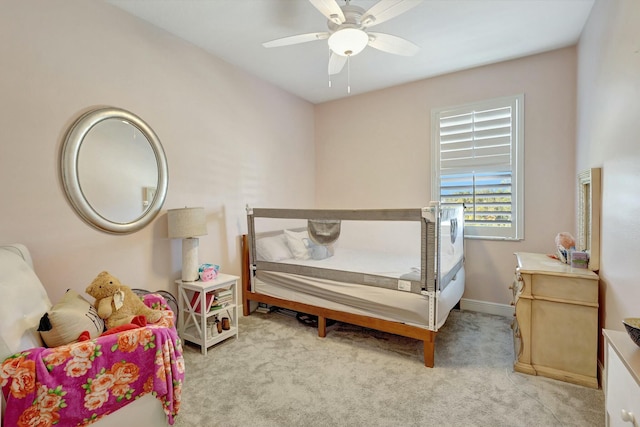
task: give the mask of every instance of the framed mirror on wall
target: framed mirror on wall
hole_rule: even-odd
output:
[[[159,139],[147,123],[133,113],[115,107],[104,107],[89,111],[78,118],[67,132],[61,154],[61,175],[67,197],[79,216],[92,226],[102,231],[118,234],[130,233],[139,230],[151,222],[159,212],[165,200],[168,184],[168,169],[165,154]]]
[[[593,271],[599,271],[600,247],[600,225],[601,203],[601,168],[592,168],[578,173],[578,227],[577,240],[578,250],[589,252],[589,269]]]

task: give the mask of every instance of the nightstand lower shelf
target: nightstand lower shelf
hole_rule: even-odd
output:
[[[182,335],[182,340],[190,342],[202,346],[210,347],[219,343],[225,340],[234,336],[237,338],[239,332],[237,327],[232,327],[228,330],[223,330],[219,335],[216,331],[213,335],[207,335],[207,338],[204,340],[200,337],[194,325],[186,329]]]

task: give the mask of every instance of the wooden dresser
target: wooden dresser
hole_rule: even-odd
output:
[[[598,389],[597,368],[598,334],[598,275],[589,270],[573,268],[543,254],[531,253],[516,253],[517,263],[515,278],[512,288],[515,308],[515,318],[513,323],[515,355],[514,370],[523,373],[548,377]]]

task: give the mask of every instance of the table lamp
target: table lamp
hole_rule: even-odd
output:
[[[199,278],[198,270],[199,266],[198,259],[198,251],[199,241],[197,236],[207,235],[205,212],[203,207],[173,209],[167,211],[168,221],[168,238],[182,238],[182,281],[195,281]]]

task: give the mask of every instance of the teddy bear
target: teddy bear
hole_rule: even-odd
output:
[[[147,307],[133,291],[128,286],[124,285],[115,277],[105,270],[98,275],[86,289],[85,292],[96,299],[94,304],[100,318],[105,319],[105,324],[108,329],[122,325],[134,323],[143,326],[145,326],[140,324],[153,323],[159,321],[162,315],[159,311]]]

